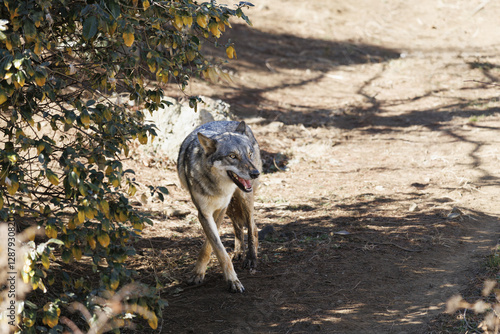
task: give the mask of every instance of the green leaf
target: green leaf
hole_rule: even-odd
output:
[[[98,28],[98,22],[96,16],[90,16],[85,19],[83,26],[83,38],[87,41],[88,41],[96,35]]]
[[[112,15],[114,19],[118,19],[121,13],[121,6],[114,2],[109,1],[111,2],[108,2],[108,8],[109,8]]]
[[[26,21],[25,19],[23,30],[24,28],[24,36],[27,42],[33,42],[36,37],[36,28],[34,24],[31,20],[27,19]]]

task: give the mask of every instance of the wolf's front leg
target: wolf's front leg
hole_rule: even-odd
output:
[[[192,284],[201,284],[204,280],[207,266],[210,260],[212,249],[211,245],[208,239],[206,238],[202,247],[199,253],[197,261],[193,272],[193,276],[187,281]],[[224,217],[226,209],[215,211],[214,215],[214,219],[216,224],[217,233]],[[201,217],[200,220],[201,223]]]
[[[225,279],[228,283],[231,292],[244,292],[245,289],[239,280],[234,270],[233,264],[222,243],[218,232],[217,225],[211,214],[206,216],[200,212],[199,215],[199,219],[211,248],[213,249],[222,268]],[[216,215],[218,221],[221,220],[221,212]],[[206,269],[206,263],[204,267]]]

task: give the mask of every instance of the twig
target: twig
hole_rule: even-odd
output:
[[[492,0],[484,0],[482,3],[477,6],[471,15],[472,16],[476,15],[477,13],[483,9],[484,9],[484,7]]]
[[[276,167],[278,171],[282,172],[286,172],[286,170],[280,168],[277,164],[275,160],[275,157],[273,157],[273,163],[275,167]]]
[[[478,80],[465,80],[465,82],[471,82],[478,83],[486,85],[497,86],[495,87],[500,87],[500,84],[495,83],[491,82],[486,82]]]
[[[390,242],[369,242],[373,244],[384,245],[391,245],[396,247],[405,251],[412,252],[420,252],[423,250],[419,249],[412,249],[406,248],[397,244]]]

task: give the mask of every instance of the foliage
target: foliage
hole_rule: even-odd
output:
[[[4,0],[0,6],[0,114],[0,128],[3,146],[0,150],[0,220],[15,220],[22,229],[35,224],[45,231],[46,238],[32,239],[22,271],[22,279],[40,292],[36,298],[28,296],[22,315],[21,332],[63,332],[60,321],[65,313],[69,318],[68,306],[77,300],[89,310],[99,307],[95,297],[108,296],[133,279],[133,272],[127,268],[125,260],[136,253],[129,240],[139,235],[148,219],[131,206],[128,197],[135,195],[134,171],[124,169],[122,159],[130,154],[130,142],[135,139],[144,144],[155,135],[154,125],[145,125],[143,107],[152,112],[162,106],[163,91],[159,83],[177,82],[182,89],[193,76],[214,77],[214,70],[201,52],[201,37],[217,45],[217,40],[229,25],[229,18],[237,16],[250,23],[241,9],[251,4],[242,2],[233,9],[210,2],[133,0]],[[160,315],[161,303],[155,289],[150,289],[136,302]],[[76,262],[90,267],[97,279],[91,280],[73,276],[71,268]],[[113,97],[113,93],[124,94],[138,106],[132,111]],[[237,57],[231,41],[224,45],[228,58]],[[152,191],[165,193],[167,189],[151,187]],[[149,324],[154,328],[158,323],[149,317]],[[198,99],[192,97],[191,103],[194,108]],[[117,318],[126,316],[122,311]]]
[[[484,283],[484,287],[482,291],[482,295],[485,299],[489,298],[492,302],[487,302],[483,300],[479,300],[473,303],[470,303],[466,301],[459,295],[454,296],[447,301],[446,313],[452,314],[461,309],[468,310],[472,310],[477,314],[485,314],[483,321],[479,324],[478,328],[482,329],[487,334],[498,334],[500,331],[500,290],[498,286],[498,282],[494,280],[486,280]],[[467,322],[464,311],[463,319],[466,323],[468,331],[470,329],[474,330]]]

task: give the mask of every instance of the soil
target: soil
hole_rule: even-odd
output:
[[[146,228],[137,248],[140,256],[135,265],[143,281],[164,286],[162,297],[168,301],[157,333],[463,333],[469,330],[462,322],[453,323],[457,315],[442,316],[446,301],[456,294],[468,293],[476,299],[485,261],[497,244],[500,212],[498,201],[500,178],[500,87],[494,84],[500,79],[499,30],[500,2],[475,0],[372,1],[254,0],[255,7],[247,11],[253,27],[234,22],[228,37],[235,42],[238,58],[222,65],[233,77],[232,84],[196,81],[182,94],[172,85],[171,94],[204,95],[230,102],[232,112],[251,126],[262,148],[265,168],[256,197],[256,219],[259,229],[268,232],[260,242],[258,271],[252,274],[236,265],[237,273],[247,292],[240,294],[229,293],[214,255],[204,284],[190,287],[186,282],[204,238],[188,193],[180,188],[173,164],[138,159],[129,163],[138,170],[137,181],[145,187],[150,184],[166,186],[170,193],[162,203],[152,198],[139,208],[152,214],[154,226]],[[231,223],[227,218],[220,232],[229,250],[234,244]],[[208,50],[215,56],[224,57],[224,50]]]

